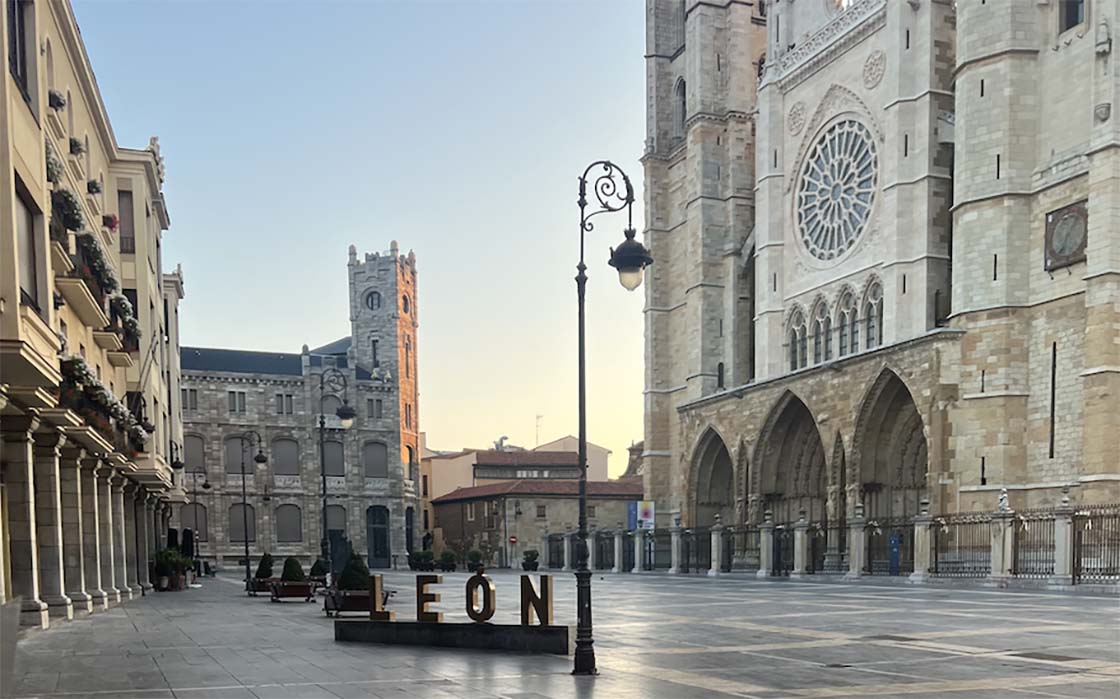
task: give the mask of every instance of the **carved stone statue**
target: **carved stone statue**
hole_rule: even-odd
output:
[[[998,505],[998,510],[1002,513],[1010,511],[1008,492],[1006,488],[1002,488],[999,496]]]
[[[1107,55],[1111,53],[1112,43],[1109,23],[1107,18],[1102,16],[1097,26],[1096,31],[1095,45],[1097,55],[1102,56]]]

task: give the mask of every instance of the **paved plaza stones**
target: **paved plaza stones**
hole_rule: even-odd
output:
[[[653,575],[623,576],[606,574],[594,578],[596,647],[601,675],[595,679],[571,677],[569,657],[335,643],[319,605],[244,597],[238,582],[224,578],[207,580],[203,589],[146,596],[126,606],[26,635],[19,643],[16,697],[384,697],[538,698],[543,697],[878,697],[971,697],[1028,699],[1032,697],[1116,697],[1120,692],[1120,606],[1116,597],[933,587],[754,580],[737,576],[714,579]],[[467,623],[462,592],[466,574],[445,574],[440,607],[447,622]],[[497,570],[497,623],[518,622],[518,578]],[[402,620],[414,618],[413,575],[387,573],[386,585],[399,591],[390,605]],[[556,615],[558,622],[574,622],[574,577],[556,575]]]

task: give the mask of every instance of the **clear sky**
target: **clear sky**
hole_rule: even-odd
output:
[[[625,169],[636,187],[635,227],[642,230],[641,155],[644,136],[644,3],[639,0],[523,0],[463,2],[159,2],[72,0],[79,23],[119,144],[140,148],[158,134],[167,166],[165,192],[173,225],[165,238],[164,267],[182,262],[187,290],[181,313],[182,344],[294,352],[348,335],[347,245],[366,251],[387,250],[391,239],[418,255],[420,422],[433,448],[485,447],[504,434],[516,445],[534,446],[538,414],[542,441],[577,432],[575,264],[578,258],[577,177],[592,160],[609,157]],[[607,263],[608,248],[621,242],[625,217],[603,216],[588,240],[589,439],[612,450],[611,475],[625,469],[627,445],[642,437],[643,294],[625,292]]]

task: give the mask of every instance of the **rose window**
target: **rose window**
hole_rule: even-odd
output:
[[[808,250],[816,257],[823,260],[835,259],[848,250],[865,228],[874,199],[877,175],[877,158],[871,134],[863,124],[853,120],[845,120],[832,125],[818,140],[807,157],[798,186],[796,215],[800,235]]]

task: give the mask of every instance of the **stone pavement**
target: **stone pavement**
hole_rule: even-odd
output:
[[[203,589],[150,595],[120,607],[25,636],[19,643],[17,696],[126,698],[433,697],[536,699],[543,697],[755,697],[767,699],[806,697],[974,697],[1020,699],[1120,696],[1120,601],[1117,597],[969,589],[718,578],[596,574],[593,581],[596,645],[600,677],[571,678],[570,658],[336,643],[320,605],[244,597],[236,580],[208,579]],[[510,572],[495,571],[498,613],[494,621],[515,622],[518,616],[518,578]],[[442,607],[446,621],[468,623],[463,609],[465,573],[444,575]],[[389,607],[402,619],[414,619],[413,575],[388,572],[385,584],[400,591]],[[574,582],[572,574],[556,573],[556,620],[571,623],[574,618]]]

